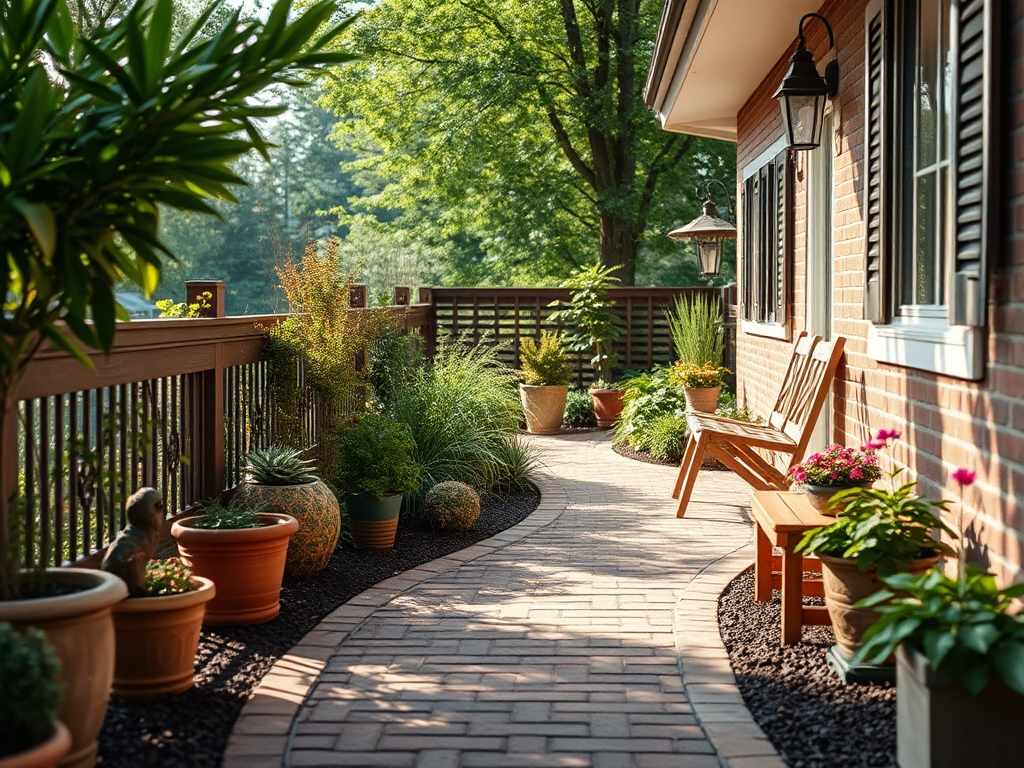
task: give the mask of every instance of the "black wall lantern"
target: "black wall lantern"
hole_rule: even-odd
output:
[[[798,47],[791,58],[789,70],[775,96],[780,104],[789,150],[810,150],[820,145],[826,98],[832,97],[837,92],[839,81],[839,62],[835,58],[826,65],[824,76],[819,75],[811,53],[806,47],[803,29],[805,22],[812,17],[821,20],[828,32],[830,49],[834,47],[833,30],[825,18],[817,13],[808,13],[801,18],[798,31],[799,39]]]
[[[703,278],[710,280],[717,276],[720,270],[721,260],[722,240],[736,238],[736,227],[728,221],[720,217],[717,207],[710,194],[710,186],[717,183],[726,192],[726,215],[732,215],[729,206],[729,190],[724,184],[716,179],[710,179],[696,189],[697,194],[704,199],[702,215],[685,226],[675,229],[668,233],[669,237],[676,240],[692,239],[696,241],[698,252],[698,260]]]

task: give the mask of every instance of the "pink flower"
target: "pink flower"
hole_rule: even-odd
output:
[[[795,468],[791,473],[792,478],[798,483],[802,483],[806,481],[807,477],[806,473],[803,469]]]
[[[899,439],[901,435],[900,431],[893,429],[881,429],[877,431],[876,440],[883,441],[891,439]]]
[[[962,487],[966,487],[973,484],[977,473],[966,468],[957,468],[952,474],[952,479],[958,483]]]
[[[863,477],[863,472],[861,468],[855,466],[850,472],[850,479],[859,479]]]
[[[862,446],[861,450],[865,451],[869,451],[882,449],[886,447],[886,443],[885,440],[870,440]]]

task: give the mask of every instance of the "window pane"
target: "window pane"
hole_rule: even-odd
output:
[[[923,168],[934,164],[936,160],[939,101],[938,63],[940,55],[939,46],[941,19],[940,6],[944,0],[919,0],[918,53],[918,80],[916,89],[918,148],[917,169]]]
[[[927,174],[918,178],[917,197],[917,216],[915,256],[914,293],[913,304],[930,304],[934,302],[934,287],[937,247],[937,200],[934,174]]]

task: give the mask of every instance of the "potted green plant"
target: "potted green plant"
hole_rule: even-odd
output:
[[[530,337],[520,338],[521,378],[520,395],[528,431],[533,434],[554,434],[558,432],[563,420],[568,389],[572,374],[559,334],[546,332],[541,333],[539,343]]]
[[[301,450],[273,445],[266,448],[253,450],[247,456],[244,482],[235,490],[238,498],[265,508],[269,512],[289,514],[299,522],[299,529],[290,539],[285,572],[290,575],[310,575],[323,569],[329,561],[336,547],[341,530],[340,507],[330,488],[315,475],[316,470],[311,460],[303,460]]]
[[[420,486],[420,468],[413,459],[415,444],[407,426],[382,415],[366,412],[353,425],[342,431],[338,438],[337,478],[346,493],[345,501],[351,536],[357,547],[387,550],[393,546],[404,493],[415,490]]]
[[[60,662],[41,631],[30,628],[20,635],[9,623],[0,623],[0,715],[0,768],[54,768],[70,749],[72,740],[69,729],[57,719],[61,697]]]
[[[214,584],[210,579],[193,575],[190,568],[177,557],[148,562],[145,576],[146,596],[128,598],[116,605],[113,610],[116,644],[113,694],[123,698],[140,699],[186,691],[194,685],[194,662],[207,603],[217,594]]]
[[[791,480],[802,488],[813,507],[825,515],[834,516],[838,510],[835,497],[843,490],[860,487],[870,487],[882,474],[874,448],[863,450],[831,444],[822,452],[814,453],[799,464],[791,468],[788,474]],[[889,434],[888,430],[882,430],[879,434]]]
[[[954,533],[938,514],[946,508],[946,501],[935,502],[915,495],[913,481],[895,488],[896,471],[891,477],[893,489],[852,488],[838,494],[837,501],[845,505],[832,525],[808,531],[795,549],[806,555],[816,554],[821,560],[825,599],[836,638],[836,645],[830,652],[829,659],[844,676],[851,667],[851,661],[863,642],[866,631],[878,618],[876,610],[858,603],[881,588],[880,580],[897,573],[921,574],[932,568],[943,554],[954,554],[949,545],[935,538],[935,532]]]
[[[591,362],[598,374],[590,389],[598,427],[611,427],[622,408],[622,394],[611,382],[615,358],[613,344],[623,334],[614,310],[615,302],[609,295],[609,289],[620,280],[613,275],[619,266],[606,267],[598,263],[577,268],[569,278],[561,283],[560,287],[570,289],[570,298],[567,304],[555,300],[550,306],[561,307],[549,317],[551,321],[562,323],[573,330],[565,337],[571,349],[592,352]]]
[[[679,361],[671,369],[670,380],[678,387],[682,387],[688,411],[694,411],[713,414],[717,409],[720,392],[728,369],[714,364],[690,364]]]
[[[672,308],[666,312],[678,365],[673,368],[677,386],[682,386],[689,410],[711,413],[715,412],[721,387],[728,369],[723,367],[724,351],[724,330],[720,301],[710,299],[701,293],[690,296],[678,296]]]
[[[204,505],[200,514],[179,519],[172,526],[171,533],[176,540],[182,562],[191,567],[194,575],[212,580],[216,586],[216,594],[206,607],[205,625],[239,625],[261,623],[272,620],[280,611],[280,592],[290,538],[298,528],[298,521],[290,515],[268,512],[265,508],[242,501],[233,501],[229,505],[213,499]]]

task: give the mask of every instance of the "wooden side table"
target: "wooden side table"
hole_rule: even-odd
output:
[[[773,588],[780,588],[782,606],[781,629],[781,644],[786,645],[802,642],[802,625],[832,625],[827,610],[824,606],[804,606],[801,599],[805,596],[822,596],[821,577],[804,579],[803,572],[808,571],[821,574],[820,560],[798,554],[794,550],[806,531],[832,524],[835,518],[822,515],[813,508],[803,493],[775,491],[754,491],[752,495],[752,510],[755,521],[756,550],[755,561],[755,600],[764,602],[771,599]],[[774,545],[782,549],[781,558],[772,555]]]

